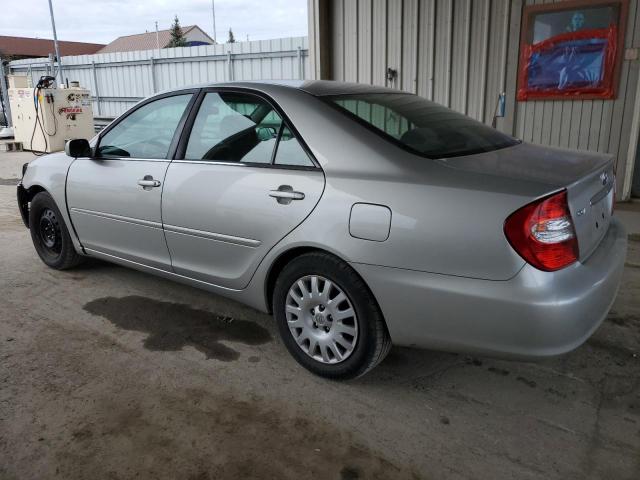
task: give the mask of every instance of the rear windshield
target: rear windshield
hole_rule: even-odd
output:
[[[467,155],[495,150],[518,144],[517,140],[473,119],[415,95],[398,93],[340,95],[325,97],[330,101],[355,118],[364,123],[382,136],[411,151],[429,158],[442,158]]]

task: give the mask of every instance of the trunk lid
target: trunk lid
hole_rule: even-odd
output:
[[[578,240],[580,260],[585,261],[598,246],[608,230],[611,220],[615,189],[614,185],[615,181],[613,162],[610,158],[605,164],[600,166],[592,172],[584,176],[567,186],[568,201]]]
[[[523,143],[512,147],[485,153],[439,160],[440,163],[452,168],[511,179],[528,181],[544,185],[545,195],[566,187],[569,207],[576,231],[579,249],[579,257],[582,262],[596,249],[609,228],[614,197],[614,168],[612,156],[564,149],[544,147]]]

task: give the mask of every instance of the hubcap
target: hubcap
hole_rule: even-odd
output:
[[[349,357],[355,348],[358,335],[358,324],[355,310],[346,294],[333,282],[321,276],[315,275],[309,275],[295,281],[289,290],[286,301],[286,317],[291,334],[300,348],[308,355],[321,363],[330,364],[340,363]]]
[[[40,218],[39,231],[43,246],[51,253],[58,254],[61,250],[61,233],[59,224],[55,213],[49,209],[44,209]]]

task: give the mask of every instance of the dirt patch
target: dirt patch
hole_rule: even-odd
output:
[[[538,384],[534,381],[522,376],[518,376],[516,380],[522,383],[523,383],[531,388],[535,388],[537,385]]]
[[[111,297],[100,298],[85,304],[84,309],[88,312],[105,318],[120,328],[150,334],[143,343],[147,349],[161,351],[179,351],[185,346],[191,346],[205,354],[208,359],[216,359],[222,361],[233,361],[239,358],[239,352],[222,343],[226,341],[254,345],[265,344],[273,339],[267,329],[253,322],[219,315],[205,310],[194,309],[190,305],[162,301],[140,296],[128,296],[123,298]]]
[[[508,370],[496,367],[489,367],[487,370],[490,372],[500,376],[507,376],[511,373]]]
[[[628,361],[635,360],[640,352],[633,351],[616,342],[609,341],[600,337],[594,336],[587,341],[587,344],[593,348],[608,354],[612,357]]]
[[[208,479],[296,479],[300,478],[357,479],[414,479],[423,478],[410,467],[398,465],[383,455],[355,441],[351,434],[317,417],[291,414],[255,395],[242,399],[198,389],[185,389],[178,401],[154,390],[150,399],[133,395],[125,404],[108,399],[96,403],[89,414],[79,419],[68,440],[68,450],[59,453],[56,460],[61,478],[99,477],[106,471],[114,478],[129,478],[128,472],[134,471],[142,478],[156,478],[169,470],[181,472],[181,478]],[[101,455],[109,451],[107,464]]]

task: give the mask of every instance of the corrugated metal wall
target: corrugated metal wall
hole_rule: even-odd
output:
[[[330,2],[331,40],[331,75],[332,79],[385,85],[413,92],[481,120],[491,121],[499,93],[504,87],[506,49],[502,48],[508,41],[508,21],[511,1],[506,0],[336,0]],[[387,68],[398,70],[395,80],[387,80],[385,74]]]
[[[79,81],[82,86],[91,90],[94,98],[94,116],[115,117],[143,98],[163,90],[200,83],[236,80],[289,79],[305,78],[309,70],[307,37],[293,37],[270,40],[155,50],[63,57],[63,72],[66,79]],[[39,77],[45,73],[48,66],[48,59],[27,59],[10,62],[9,67],[11,73],[24,73],[30,71],[35,83]]]
[[[633,116],[639,76],[639,60],[625,60],[622,67],[618,98],[614,100],[587,100],[515,102],[522,8],[524,4],[553,3],[553,0],[334,0],[326,3],[330,39],[326,42],[329,58],[325,76],[332,79],[385,85],[416,93],[490,124],[493,119],[500,92],[506,91],[506,116],[497,120],[497,128],[533,143],[611,153],[617,156],[618,192],[627,195],[631,176],[622,188],[627,166],[635,161],[635,146],[629,151],[629,144],[637,141]],[[637,0],[630,0],[625,48],[640,47],[640,11]],[[313,50],[322,44],[317,35],[319,15],[310,16],[311,58],[319,58]],[[317,13],[323,0],[309,0],[309,11]],[[390,80],[385,77],[386,68],[397,69],[397,78]],[[318,67],[312,64],[312,71],[318,76]]]

